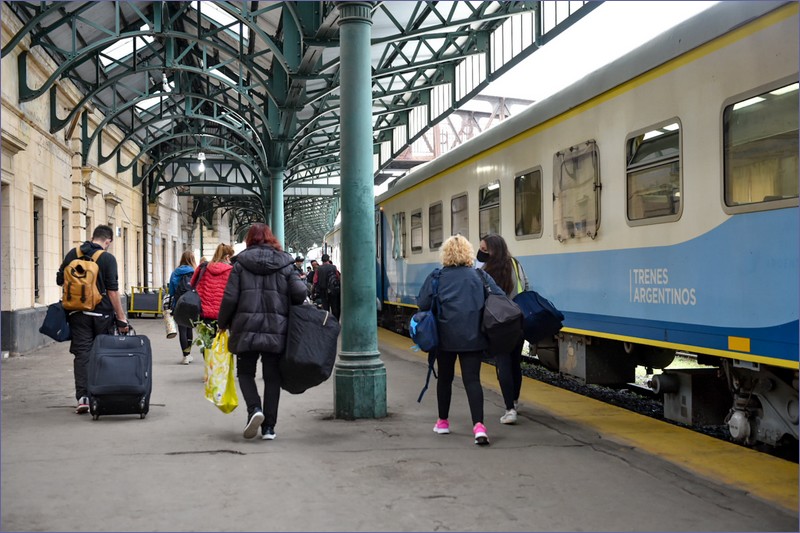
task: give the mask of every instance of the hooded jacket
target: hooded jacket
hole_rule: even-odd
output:
[[[195,269],[190,265],[180,265],[171,274],[168,286],[168,293],[172,296],[174,296],[176,292],[180,278],[185,275],[192,274]]]
[[[232,353],[257,352],[282,353],[285,347],[290,305],[303,303],[306,295],[306,288],[293,265],[295,259],[290,255],[264,244],[249,247],[237,254],[235,263],[230,273],[219,310],[218,323],[219,329],[229,329],[229,348]]]
[[[196,289],[200,297],[202,306],[202,313],[201,318],[205,319],[214,320],[218,318],[220,306],[229,276],[232,269],[232,265],[224,262],[209,262],[197,268],[192,278],[191,283]]]

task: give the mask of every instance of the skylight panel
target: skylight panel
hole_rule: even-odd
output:
[[[234,86],[236,86],[239,84],[237,82],[228,76],[224,74],[218,69],[210,69],[209,74],[222,79]]]
[[[212,2],[203,2],[201,10],[198,6],[199,1],[192,1],[192,7],[199,12],[210,21],[219,27],[224,27],[233,33],[238,37],[242,38],[245,43],[249,38],[249,27],[240,23],[236,18],[217,6]]]
[[[109,69],[115,66],[121,61],[131,56],[136,52],[148,44],[153,42],[154,38],[151,36],[142,36],[135,38],[128,38],[122,39],[100,51],[100,61],[104,68]],[[140,28],[140,31],[146,31],[150,27],[146,24]]]
[[[137,103],[136,106],[140,111],[145,111],[150,109],[154,107],[159,104],[166,96],[153,96],[155,97],[148,98]]]

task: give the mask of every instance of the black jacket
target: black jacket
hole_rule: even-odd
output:
[[[220,309],[218,320],[218,328],[230,330],[229,348],[232,353],[255,352],[281,353],[285,347],[290,305],[303,303],[306,295],[306,286],[300,279],[294,266],[294,258],[287,253],[278,251],[267,245],[250,246],[238,254],[226,286]]]

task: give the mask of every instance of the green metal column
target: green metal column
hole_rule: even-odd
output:
[[[284,199],[283,190],[284,168],[269,168],[272,174],[271,179],[271,209],[272,217],[271,230],[280,243],[282,247],[285,246],[284,239]]]
[[[386,417],[386,370],[378,352],[376,308],[375,265],[372,258],[376,257],[374,219],[371,57],[372,2],[339,2],[340,48],[341,147],[340,154],[341,182],[341,227],[342,317],[341,350],[334,372],[335,383],[334,392],[335,417],[345,419]]]

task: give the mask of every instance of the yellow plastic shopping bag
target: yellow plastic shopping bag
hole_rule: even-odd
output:
[[[210,349],[205,351],[205,397],[225,413],[231,413],[238,405],[238,398],[235,385],[233,356],[228,349],[228,331],[220,331],[216,336]]]

